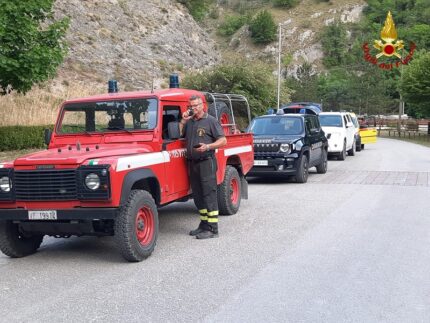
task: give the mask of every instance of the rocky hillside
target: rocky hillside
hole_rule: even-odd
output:
[[[150,88],[152,81],[152,76],[155,75],[155,86],[159,87],[168,74],[173,71],[180,71],[186,68],[197,69],[215,64],[219,59],[219,54],[215,49],[215,43],[209,36],[192,18],[185,7],[172,0],[57,0],[55,4],[55,11],[57,19],[68,15],[72,21],[68,32],[67,39],[70,45],[68,56],[59,73],[61,78],[67,80],[71,78],[86,79],[87,82],[104,82],[110,78],[116,78],[129,89]]]
[[[246,25],[230,39],[216,37],[216,27],[229,12],[228,6],[220,4],[216,7],[220,14],[217,20],[207,19],[203,27],[196,23],[183,5],[174,0],[56,0],[55,11],[58,18],[65,16],[71,17],[71,24],[67,37],[70,47],[68,56],[60,71],[58,80],[65,80],[66,85],[72,78],[87,82],[103,83],[110,78],[116,78],[123,84],[122,89],[150,88],[153,80],[155,87],[166,86],[167,75],[174,71],[205,68],[219,62],[230,53],[238,53],[249,58],[258,58],[273,63],[275,71],[278,46],[277,42],[264,46],[255,46],[250,40]],[[313,0],[302,0],[298,6],[290,10],[270,8],[277,22],[283,24],[282,51],[283,55],[290,54],[293,59],[289,72],[294,74],[296,67],[306,61],[312,63],[316,71],[321,69],[322,50],[317,36],[321,27],[339,19],[343,22],[358,22],[365,4],[364,0],[334,0],[318,3]]]

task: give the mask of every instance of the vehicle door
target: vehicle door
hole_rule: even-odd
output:
[[[353,144],[355,137],[355,129],[351,116],[347,112],[345,115],[346,121],[347,139],[347,147],[351,148]]]
[[[162,150],[168,153],[170,161],[166,165],[166,183],[163,187],[169,197],[175,194],[175,198],[187,195],[190,186],[189,182],[186,155],[186,147],[184,138],[176,139],[170,139],[168,135],[168,124],[171,122],[178,122],[180,118],[180,106],[169,103],[164,103],[162,107],[162,119],[161,123],[162,141]]]
[[[319,123],[318,116],[310,115],[306,117],[310,126],[309,138],[310,146],[310,165],[314,165],[318,164],[321,159],[323,146],[323,138],[324,136]]]

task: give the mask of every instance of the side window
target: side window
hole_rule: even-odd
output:
[[[306,119],[305,117],[305,121],[306,133],[309,135],[311,132],[312,126],[313,128],[311,118],[307,117]]]
[[[347,119],[346,115],[343,115],[344,125],[345,128],[347,123],[348,122]]]
[[[313,119],[315,126],[316,130],[317,128],[319,132],[321,129],[320,122],[319,124],[319,119],[318,117],[314,117]]]
[[[162,138],[164,139],[168,139],[168,123],[172,122],[173,121],[179,121],[180,111],[180,107],[178,106],[164,106],[163,108],[162,123]]]

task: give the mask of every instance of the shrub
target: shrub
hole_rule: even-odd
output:
[[[0,138],[3,138],[0,142],[0,151],[5,151],[25,149],[32,148],[45,148],[44,137],[44,129],[49,128],[52,130],[54,126],[50,125],[51,126],[12,126],[0,127]]]
[[[250,28],[251,36],[254,42],[258,44],[259,43],[263,44],[272,42],[276,39],[277,27],[275,23],[271,14],[267,10],[263,10],[252,20],[250,24]]]
[[[185,76],[182,83],[185,89],[187,88],[210,92],[242,94],[247,97],[253,115],[259,115],[265,113],[268,108],[272,106],[276,106],[277,94],[277,86],[276,79],[272,72],[270,66],[260,62],[248,61],[239,58],[231,62],[216,66],[209,70],[202,73],[192,73]],[[281,92],[281,102],[288,102],[290,98],[290,90],[283,86]]]
[[[179,0],[177,1],[185,5],[188,9],[190,13],[196,21],[202,21],[206,14],[208,13],[210,5],[213,3],[213,0]]]
[[[243,15],[238,15],[234,16],[226,16],[222,24],[219,26],[218,30],[218,34],[222,35],[223,36],[230,36],[232,35],[239,29],[248,21],[248,17]]]
[[[277,7],[281,7],[290,8],[295,7],[299,2],[299,0],[273,0],[273,5]]]

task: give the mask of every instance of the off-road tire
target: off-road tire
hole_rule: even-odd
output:
[[[351,156],[355,156],[356,146],[356,142],[354,139],[352,147],[349,151],[348,149],[348,155]]]
[[[356,143],[356,151],[359,152],[362,150],[361,137]]]
[[[218,192],[217,196],[218,200],[219,214],[222,215],[231,215],[235,214],[238,210],[240,206],[241,200],[241,180],[237,169],[232,166],[227,165],[223,182],[218,186]]]
[[[152,196],[149,192],[142,190],[132,190],[125,205],[121,207],[120,212],[115,222],[114,230],[115,234],[115,240],[121,254],[127,261],[134,262],[138,262],[143,260],[151,255],[155,248],[158,236],[159,224],[157,206]]]
[[[323,159],[321,163],[317,165],[316,166],[317,173],[321,174],[325,174],[327,171],[328,161],[328,155],[326,150],[324,148],[322,155],[323,153],[322,159]]]
[[[308,159],[306,155],[302,155],[301,159],[300,160],[299,165],[296,176],[295,176],[297,184],[298,183],[306,183],[308,179],[309,171],[309,166]]]
[[[231,111],[225,102],[220,101],[216,103],[216,108],[213,103],[209,105],[208,110],[208,114],[212,115],[213,117],[217,118],[221,125],[226,124],[232,124],[233,122]],[[231,134],[232,130],[230,126],[223,126],[224,130],[227,134]]]
[[[338,160],[342,160],[342,161],[346,159],[346,143],[344,140],[343,149],[340,153],[339,153],[337,158]]]
[[[6,221],[2,220],[0,223],[0,250],[6,255],[13,258],[18,258],[27,256],[35,253],[40,246],[43,240],[43,235],[27,235],[21,232],[20,232],[18,224],[16,224],[11,221]]]

